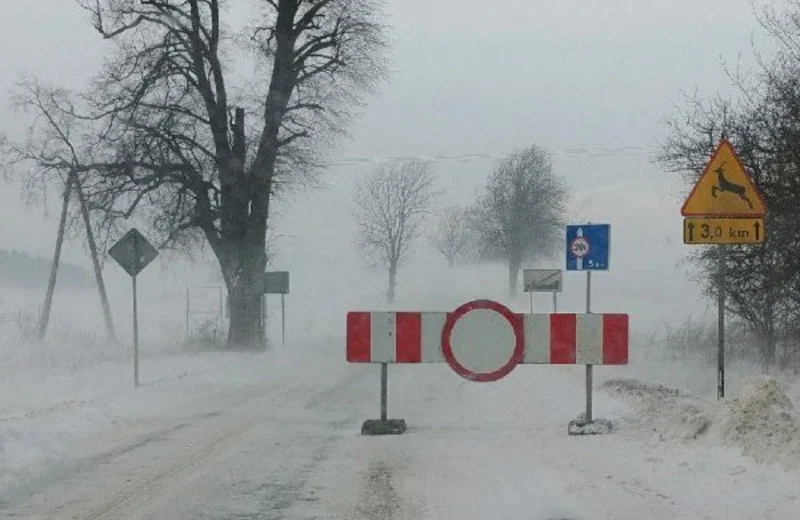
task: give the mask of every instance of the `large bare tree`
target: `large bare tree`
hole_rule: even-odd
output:
[[[359,180],[356,189],[353,215],[359,230],[358,241],[359,248],[371,262],[372,266],[385,268],[388,272],[387,302],[393,303],[396,293],[396,279],[399,267],[422,232],[423,218],[430,213],[431,206],[439,192],[434,185],[434,177],[428,163],[416,161],[402,163],[382,164],[371,174]]]
[[[62,103],[59,108],[76,119],[93,121],[94,133],[81,144],[81,170],[90,174],[84,185],[90,208],[102,217],[107,234],[119,234],[127,218],[134,216],[151,224],[148,232],[163,247],[191,246],[196,240],[206,240],[218,260],[231,301],[228,346],[261,348],[265,336],[260,321],[260,280],[266,264],[266,236],[273,194],[304,180],[319,167],[324,153],[364,98],[384,75],[383,52],[385,47],[378,0],[263,0],[251,2],[247,26],[236,25],[232,4],[218,0],[79,0],[102,37],[114,44],[115,53],[80,100]],[[257,71],[249,81],[241,80],[244,67]]]
[[[509,275],[508,279],[510,299],[516,298],[518,274],[524,260],[548,256],[552,253],[562,235],[568,190],[563,180],[554,173],[550,156],[536,144],[513,153],[499,163],[491,175],[485,189],[480,195],[470,214],[471,225],[476,231],[481,257],[487,260],[501,260],[508,263]]]
[[[453,268],[458,261],[462,261],[470,257],[472,233],[469,224],[467,210],[461,206],[453,205],[444,208],[440,213],[437,224],[430,237],[431,243],[436,250],[443,255],[449,267]]]

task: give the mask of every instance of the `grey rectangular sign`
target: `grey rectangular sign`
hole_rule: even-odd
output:
[[[289,294],[289,271],[277,271],[275,272],[265,272],[263,281],[264,285],[263,290],[265,294]]]
[[[558,269],[523,269],[523,276],[524,292],[562,292],[562,270]]]

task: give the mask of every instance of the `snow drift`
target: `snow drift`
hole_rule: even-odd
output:
[[[650,384],[635,379],[619,378],[606,380],[602,385],[605,390],[633,405],[633,413],[626,415],[623,422],[629,427],[654,433],[659,440],[674,439],[686,442],[703,441],[726,445],[738,449],[758,462],[769,463],[780,463],[790,469],[800,468],[800,422],[793,404],[782,384],[774,378],[767,376],[754,376],[744,380],[738,393],[733,397],[719,402],[704,400],[683,391],[658,384]]]

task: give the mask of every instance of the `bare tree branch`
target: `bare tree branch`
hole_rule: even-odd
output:
[[[445,257],[449,267],[454,267],[458,261],[471,259],[474,253],[472,249],[476,246],[469,220],[469,212],[461,206],[448,206],[441,211],[437,225],[430,238],[433,247]]]
[[[470,212],[470,222],[477,235],[481,258],[488,260],[501,260],[509,263],[509,291],[513,298],[516,294],[517,276],[523,261],[546,257],[554,252],[563,228],[568,190],[562,179],[554,174],[548,154],[538,146],[534,145],[518,151],[499,163],[490,178],[485,189]]]
[[[358,248],[370,259],[372,267],[382,267],[387,269],[389,274],[389,287],[387,293],[387,299],[390,303],[394,300],[396,277],[399,268],[420,235],[424,217],[430,213],[431,205],[440,192],[434,187],[434,178],[429,165],[423,162],[413,161],[399,164],[385,164],[380,166],[370,175],[359,180],[354,198],[355,206],[352,214],[359,229]]]

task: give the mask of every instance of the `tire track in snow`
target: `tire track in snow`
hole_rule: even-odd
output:
[[[91,439],[92,444],[104,445],[94,454],[76,459],[58,462],[42,469],[33,475],[4,490],[4,508],[18,507],[35,495],[45,495],[61,483],[78,475],[91,472],[95,468],[112,464],[114,460],[126,455],[136,450],[165,439],[171,434],[179,431],[194,423],[210,418],[236,406],[243,406],[255,399],[263,398],[265,393],[275,392],[281,387],[277,385],[263,386],[259,385],[225,393],[209,404],[214,411],[197,413],[181,418],[160,418],[156,420],[144,419],[122,423],[112,430],[102,433]],[[143,428],[144,433],[138,435],[131,431],[136,428]],[[189,406],[194,407],[196,403],[192,402]]]
[[[343,435],[344,428],[355,420],[357,410],[351,410],[347,417],[326,423],[327,429],[332,432],[322,439],[307,464],[280,472],[275,479],[250,492],[257,496],[262,504],[258,512],[248,515],[237,514],[234,518],[238,520],[281,520],[288,511],[300,497],[300,492],[315,468],[327,458],[332,443]],[[173,478],[178,481],[180,475],[193,473],[202,467],[209,461],[226,450],[239,444],[243,438],[272,419],[271,415],[262,414],[196,451],[187,460],[152,478],[114,500],[92,515],[80,517],[84,520],[117,520],[126,516],[119,516],[124,508],[134,503],[136,499],[142,499],[156,493],[160,484],[168,482]],[[341,398],[341,394],[357,386],[366,374],[363,371],[335,383],[332,387],[317,390],[313,395],[303,400],[303,409],[322,411]],[[280,402],[303,388],[303,384],[296,384],[270,396],[272,400]]]
[[[385,463],[380,462],[370,468],[364,492],[356,510],[360,518],[369,519],[396,520],[403,509],[401,500],[392,483],[392,470]]]
[[[133,517],[144,502],[151,501],[169,491],[171,487],[206,466],[211,459],[236,446],[250,433],[276,419],[288,407],[300,407],[305,410],[324,410],[339,395],[360,382],[367,372],[360,371],[332,385],[315,388],[309,397],[308,385],[302,382],[245,388],[215,400],[211,411],[180,420],[164,421],[170,423],[102,454],[70,465],[57,472],[57,476],[41,481],[29,491],[28,498],[39,492],[38,503],[23,503],[23,510],[8,517],[97,520],[127,518],[126,513]],[[291,507],[305,481],[303,474],[313,472],[313,466],[323,460],[329,444],[343,435],[343,429],[357,418],[354,410],[346,418],[327,423],[332,433],[324,439],[318,454],[312,457],[310,467],[301,469],[293,476],[281,475],[282,480],[255,491],[262,495],[263,508],[254,516],[237,518],[282,518],[274,515]],[[69,484],[66,490],[67,501],[55,507],[47,504],[52,486],[70,478],[99,475],[101,482],[108,471],[112,480],[110,493],[96,489],[93,497],[79,487],[78,493],[70,493]],[[158,461],[151,470],[147,464],[154,462],[153,454],[142,450],[163,449],[162,444],[180,444],[183,440],[188,446],[187,453],[174,457],[174,451],[168,453],[175,462],[165,464]],[[303,395],[304,399],[292,399],[293,395]],[[207,430],[214,430],[214,435],[203,434]]]
[[[118,519],[120,510],[131,504],[135,500],[152,493],[162,484],[168,486],[168,482],[172,479],[178,480],[177,475],[188,472],[201,466],[209,459],[237,441],[248,432],[269,418],[263,415],[259,415],[223,432],[212,439],[195,447],[179,462],[170,465],[165,469],[125,486],[115,493],[113,497],[92,508],[89,512],[71,512],[69,507],[65,510],[56,510],[57,517],[79,518],[83,520]],[[255,394],[263,395],[264,389],[258,390],[249,389],[235,394],[227,399],[229,405],[239,397],[243,397],[234,407],[246,407],[259,399]],[[205,418],[192,423],[192,427],[201,428],[206,421],[226,421],[229,414],[203,414]],[[132,449],[122,449],[97,462],[110,465],[124,455],[135,453],[137,446]],[[148,437],[150,442],[139,443],[138,449],[159,440],[165,440],[170,433],[177,431],[172,427]],[[290,387],[282,390],[269,392],[271,400],[288,396],[294,388]],[[80,510],[84,507],[79,505]]]
[[[308,497],[305,488],[317,469],[332,457],[334,444],[344,438],[346,430],[357,424],[359,414],[362,408],[363,389],[359,387],[367,376],[372,374],[367,370],[360,370],[357,374],[341,380],[326,390],[318,393],[305,401],[303,408],[310,411],[327,411],[336,405],[345,404],[344,416],[327,422],[325,428],[329,433],[321,439],[307,462],[290,474],[283,473],[248,493],[256,496],[261,504],[258,511],[250,514],[235,514],[223,517],[213,516],[213,520],[287,520],[296,518],[291,509],[300,501],[316,501],[315,496]]]

